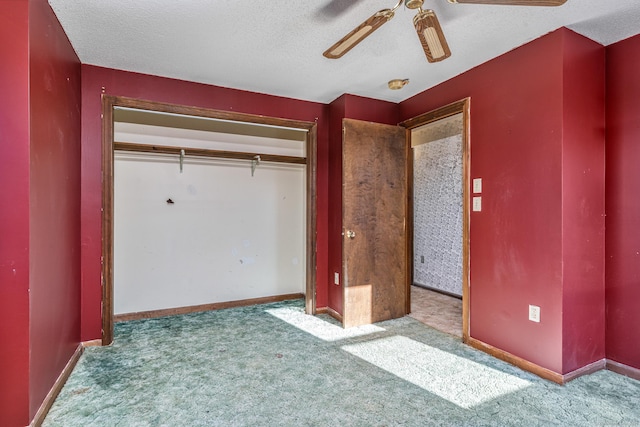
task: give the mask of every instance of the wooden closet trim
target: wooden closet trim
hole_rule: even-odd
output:
[[[113,221],[114,177],[114,150],[116,146],[113,139],[114,133],[114,108],[118,107],[192,116],[214,119],[228,120],[262,125],[292,128],[307,131],[306,142],[306,158],[291,158],[289,163],[301,163],[307,165],[306,182],[307,191],[306,202],[306,285],[305,307],[307,314],[315,314],[316,306],[316,203],[317,186],[316,182],[317,166],[317,123],[294,120],[180,105],[107,95],[102,95],[102,267],[102,345],[110,345],[113,340],[113,245],[114,225]],[[273,161],[283,160],[277,158]],[[129,145],[130,149],[136,148]]]

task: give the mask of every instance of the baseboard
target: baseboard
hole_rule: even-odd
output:
[[[46,416],[58,395],[71,374],[82,354],[84,349],[83,345],[79,344],[72,356],[60,374],[52,387],[40,406],[29,426],[32,427],[37,427],[41,426]]]
[[[606,363],[607,363],[606,359],[602,359],[584,366],[566,374],[562,375],[563,383],[566,383],[574,379],[584,375],[588,375],[606,368]]]
[[[473,338],[468,338],[465,342],[471,346],[490,355],[548,380],[563,385],[572,380],[584,375],[588,375],[606,368],[619,373],[623,373],[609,367],[611,361],[604,359],[599,360],[591,363],[566,374],[560,374],[526,360]],[[640,370],[636,370],[637,377],[633,377],[632,375],[624,374],[633,378],[640,379]],[[627,371],[635,368],[626,367]]]
[[[332,317],[338,321],[342,324],[343,322],[343,317],[338,312],[331,308],[327,307],[321,307],[316,309],[316,315],[319,314],[326,314]]]
[[[640,381],[640,369],[635,368],[612,360],[606,360],[606,369],[611,371],[631,378]]]
[[[476,339],[470,337],[467,341],[467,344],[492,356],[539,376],[543,378],[559,384],[564,384],[564,380],[563,375],[550,370],[507,352],[499,349]]]
[[[286,300],[301,299],[306,295],[299,293],[288,294],[257,298],[216,303],[166,309],[155,310],[140,312],[114,315],[113,322],[119,322],[153,318],[177,315],[231,308],[284,301]]]
[[[332,308],[327,308],[327,314],[329,315],[338,321],[342,324],[343,322],[343,316]]]
[[[84,348],[96,346],[102,346],[102,339],[97,339],[95,340],[85,341],[80,344],[84,347]]]

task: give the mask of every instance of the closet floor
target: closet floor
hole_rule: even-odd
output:
[[[455,336],[462,337],[462,300],[436,292],[416,286],[411,286],[411,312],[410,316],[438,330]]]

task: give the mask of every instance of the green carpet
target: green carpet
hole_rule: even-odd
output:
[[[44,427],[105,426],[506,426],[637,426],[640,419],[640,382],[605,370],[579,378],[562,387],[539,378],[464,345],[456,338],[430,328],[408,317],[346,330],[329,317],[303,315],[303,301],[285,302],[115,324],[115,342],[111,347],[88,347],[43,423]]]

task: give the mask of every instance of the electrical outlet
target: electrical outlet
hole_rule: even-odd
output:
[[[425,261],[425,259],[423,255],[422,254],[420,257],[420,261],[423,265]]]
[[[339,285],[340,283],[339,278],[339,274],[338,272],[334,272],[334,283],[335,285]]]
[[[540,307],[538,306],[533,305],[529,305],[529,320],[535,322],[539,323],[540,321]]]

